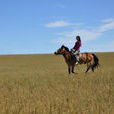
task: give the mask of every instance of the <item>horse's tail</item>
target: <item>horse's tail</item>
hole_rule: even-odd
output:
[[[99,61],[98,57],[94,54],[92,54],[94,58],[94,62],[91,66],[93,73],[94,71],[94,69],[99,66]]]

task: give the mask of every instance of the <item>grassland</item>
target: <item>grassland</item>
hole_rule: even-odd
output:
[[[67,67],[62,56],[48,55],[4,55],[0,56],[0,114],[114,114],[114,53],[96,53],[100,60],[100,68],[95,70],[95,74],[90,71],[87,75],[83,72],[87,69],[85,65],[75,67],[75,71],[79,74],[74,74],[68,75],[67,71]]]

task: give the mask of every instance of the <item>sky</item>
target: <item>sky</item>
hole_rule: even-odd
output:
[[[66,46],[70,49],[74,46],[75,42],[75,36],[80,35],[82,42],[81,52],[114,52],[114,0],[0,0],[0,54],[31,54],[52,53],[58,49],[61,45],[65,45]]]

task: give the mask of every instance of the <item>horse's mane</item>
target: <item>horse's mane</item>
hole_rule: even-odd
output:
[[[69,52],[69,48],[63,45],[62,46],[64,49],[65,47],[65,50]]]

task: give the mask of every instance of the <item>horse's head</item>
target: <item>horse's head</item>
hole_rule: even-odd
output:
[[[53,53],[56,55],[61,55],[65,53],[65,52],[69,52],[69,49],[63,45],[62,44],[61,48],[60,48],[55,52]]]

